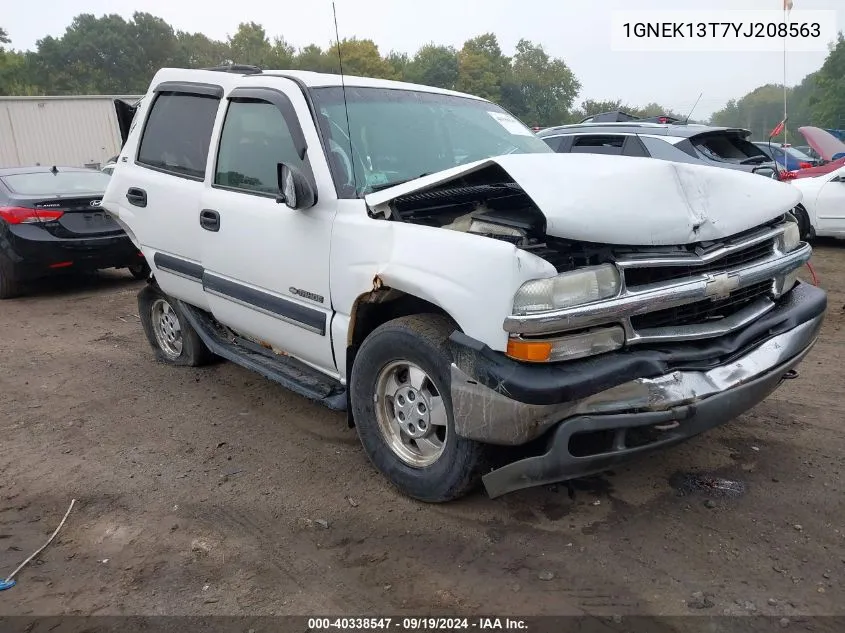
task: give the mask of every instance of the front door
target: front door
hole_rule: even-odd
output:
[[[203,283],[209,307],[217,320],[241,334],[249,336],[336,376],[330,334],[331,306],[329,282],[330,240],[337,202],[334,191],[320,190],[316,207],[295,211],[278,201],[277,167],[280,162],[312,175],[309,153],[322,158],[316,136],[310,150],[304,151],[305,138],[298,122],[300,113],[310,119],[304,97],[293,82],[274,78],[274,89],[254,88],[234,90],[227,100],[225,116],[219,133],[214,171],[204,193],[198,220],[202,228]]]

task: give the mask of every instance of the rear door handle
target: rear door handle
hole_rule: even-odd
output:
[[[126,197],[130,204],[139,207],[147,207],[147,194],[145,190],[135,187],[131,187],[127,190]]]
[[[200,214],[200,224],[203,229],[214,232],[220,231],[220,216],[217,211],[209,209],[203,209]]]

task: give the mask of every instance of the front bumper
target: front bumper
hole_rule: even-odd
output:
[[[483,352],[471,354],[459,346],[452,367],[451,392],[456,434],[472,439],[500,445],[522,445],[550,432],[546,453],[512,463],[483,477],[489,495],[497,496],[516,489],[582,476],[607,469],[614,464],[650,450],[676,443],[730,420],[759,403],[779,385],[785,373],[801,362],[819,335],[826,306],[826,292],[801,283],[774,310],[738,334],[705,344],[611,354],[548,368],[501,362],[492,369]],[[604,447],[586,454],[579,450],[573,453],[572,439],[585,434],[601,434],[609,440]],[[530,375],[539,372],[533,386]]]
[[[51,272],[80,270],[91,270],[115,267],[125,267],[142,262],[139,252],[124,232],[77,238],[57,238],[42,228],[30,225],[0,226],[0,255],[4,256],[11,264],[16,277],[23,280],[37,278]],[[72,262],[70,266],[54,269],[52,265]]]

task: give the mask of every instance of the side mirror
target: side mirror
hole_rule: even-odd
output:
[[[284,203],[290,208],[296,210],[308,209],[316,205],[317,199],[316,191],[309,179],[297,168],[281,163],[277,163],[277,173],[279,193],[276,198],[277,203]]]

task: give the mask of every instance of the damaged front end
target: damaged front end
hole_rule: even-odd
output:
[[[504,315],[502,327],[508,334],[507,349],[498,352],[458,331],[452,337],[451,393],[456,434],[479,442],[523,447],[530,455],[485,475],[484,482],[490,495],[594,473],[649,450],[674,444],[732,419],[764,400],[808,353],[818,336],[826,306],[826,293],[798,281],[797,273],[812,254],[790,213],[801,195],[787,185],[726,170],[648,160],[590,157],[594,171],[566,172],[560,155],[503,156],[402,184],[366,197],[370,216],[474,234],[508,242],[551,263],[557,275],[529,280],[514,291],[511,314]]]

